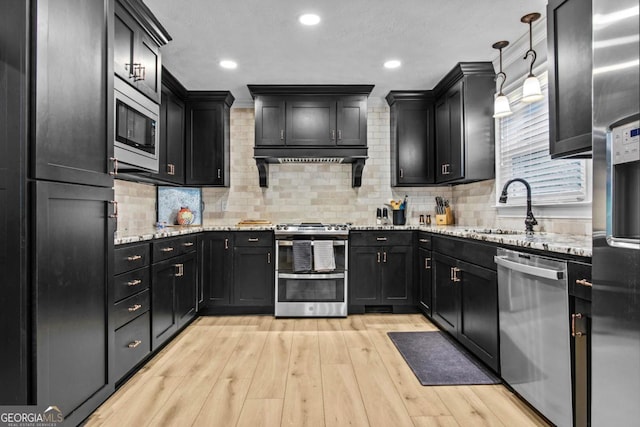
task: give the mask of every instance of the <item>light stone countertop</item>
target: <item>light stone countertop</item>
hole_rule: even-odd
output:
[[[457,226],[435,226],[407,225],[403,226],[385,225],[353,225],[349,228],[353,231],[381,231],[416,230],[451,236],[539,250],[583,257],[592,257],[592,241],[590,236],[580,236],[552,233],[536,232],[534,236],[529,237],[522,230],[510,230],[488,229],[481,227]],[[258,226],[254,227],[231,225],[207,225],[203,226],[176,226],[163,229],[150,228],[146,230],[129,231],[125,230],[116,233],[114,241],[115,245],[146,241],[161,238],[173,237],[206,231],[268,231],[273,230],[275,226]]]

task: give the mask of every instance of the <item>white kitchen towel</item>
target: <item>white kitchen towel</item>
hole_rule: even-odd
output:
[[[315,240],[313,246],[314,270],[319,272],[326,271],[332,271],[336,269],[334,248],[333,245],[333,241],[319,241]]]
[[[307,272],[312,270],[312,251],[311,247],[312,243],[308,240],[293,240],[293,268],[294,272]]]

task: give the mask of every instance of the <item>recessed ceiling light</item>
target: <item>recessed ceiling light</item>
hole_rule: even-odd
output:
[[[304,25],[311,26],[319,24],[319,23],[321,19],[318,15],[314,14],[304,14],[299,17],[299,22]]]
[[[401,61],[397,60],[389,60],[384,63],[384,67],[389,69],[393,69],[398,68],[401,66]]]
[[[222,68],[231,69],[235,69],[237,68],[237,64],[235,61],[229,60],[221,60],[219,63],[219,64]]]

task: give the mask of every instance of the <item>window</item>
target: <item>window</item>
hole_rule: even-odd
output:
[[[544,97],[542,100],[529,104],[521,103],[521,79],[516,79],[520,84],[513,84],[510,91],[505,91],[510,101],[513,114],[499,120],[497,125],[498,137],[496,154],[497,158],[496,183],[497,200],[505,182],[513,178],[523,178],[530,184],[532,191],[532,200],[535,205],[563,205],[588,202],[587,166],[584,160],[567,160],[561,159],[551,160],[549,153],[549,122],[547,78],[547,71],[537,73]],[[515,183],[508,188],[509,205],[526,204],[526,190],[523,185]]]

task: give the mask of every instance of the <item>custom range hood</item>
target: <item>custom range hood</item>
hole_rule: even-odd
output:
[[[361,178],[367,155],[367,99],[374,85],[247,85],[255,103],[255,139],[254,156],[259,173],[260,187],[268,187],[268,165],[272,163],[352,163],[352,187],[361,186]]]

